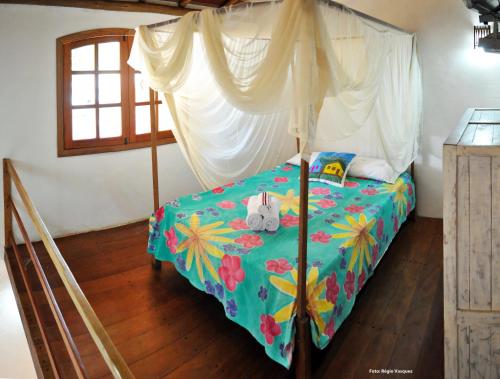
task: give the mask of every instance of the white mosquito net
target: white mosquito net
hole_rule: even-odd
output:
[[[403,172],[416,156],[421,122],[421,77],[416,51],[415,36],[375,22],[333,2],[325,0],[284,0],[264,3],[247,3],[232,8],[210,9],[190,13],[177,20],[152,27],[142,26],[137,29],[129,64],[143,73],[149,86],[163,95],[172,117],[174,134],[183,153],[201,184],[208,188],[251,175],[280,163],[291,157],[296,149],[296,138],[300,138],[300,149],[306,161],[311,151],[346,151],[384,159],[397,171]]]

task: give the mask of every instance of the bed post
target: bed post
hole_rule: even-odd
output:
[[[299,238],[298,261],[297,300],[296,331],[295,343],[296,351],[296,361],[295,365],[296,377],[302,379],[311,377],[310,348],[311,338],[310,325],[310,321],[306,311],[307,305],[306,280],[307,266],[307,249],[308,233],[307,229],[308,219],[308,190],[309,168],[309,163],[302,159],[300,169],[300,201],[299,224]]]
[[[158,174],[157,142],[158,118],[158,94],[150,88],[150,108],[151,130],[151,151],[152,167],[153,189],[154,211],[159,210],[159,197]],[[153,257],[152,260],[152,265],[155,270],[161,270],[161,262]]]
[[[413,180],[415,187],[415,197],[416,195],[416,183],[414,173],[414,162],[412,162],[410,166],[410,174]],[[416,221],[416,204],[415,207],[410,213],[408,217],[409,220],[413,222]]]

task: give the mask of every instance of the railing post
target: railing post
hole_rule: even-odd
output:
[[[88,331],[100,352],[106,364],[109,368],[114,378],[119,379],[131,379],[135,378],[120,353],[116,348],[107,332],[92,308],[63,257],[55,242],[49,232],[34,204],[23,185],[15,169],[9,160],[4,160],[4,169],[7,169],[10,179],[14,185],[23,205],[49,256],[60,278]],[[10,211],[12,215],[14,209],[13,205],[10,201]],[[26,232],[24,237],[28,240]],[[18,211],[14,214],[18,217]],[[22,221],[18,223],[22,226]]]
[[[10,160],[4,157],[3,162],[3,189],[4,211],[4,245],[6,249],[10,247],[10,237],[12,233],[12,219],[11,196],[11,179],[8,167]]]

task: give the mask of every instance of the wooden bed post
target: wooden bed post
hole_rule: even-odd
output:
[[[413,180],[415,189],[415,199],[416,197],[416,183],[414,173],[414,162],[412,162],[410,166],[410,174]],[[413,222],[416,221],[416,204],[415,207],[410,213],[408,217],[409,220]]]
[[[311,350],[310,346],[311,340],[310,321],[307,312],[307,295],[306,291],[307,267],[307,250],[308,232],[307,228],[308,220],[308,190],[309,168],[309,163],[302,159],[300,169],[300,200],[299,223],[299,239],[298,262],[297,297],[296,334],[295,346],[296,348],[296,364],[295,362],[296,377],[302,379],[311,377],[311,365],[310,358]]]
[[[153,189],[154,211],[159,210],[159,196],[158,173],[157,143],[158,119],[158,94],[150,88],[150,107],[151,129],[151,151],[152,167]],[[153,257],[152,265],[155,270],[161,270],[161,262]]]

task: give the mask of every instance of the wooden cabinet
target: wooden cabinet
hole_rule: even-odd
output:
[[[469,109],[444,145],[443,169],[444,175],[444,292],[445,378],[500,378],[500,110],[486,109]]]

